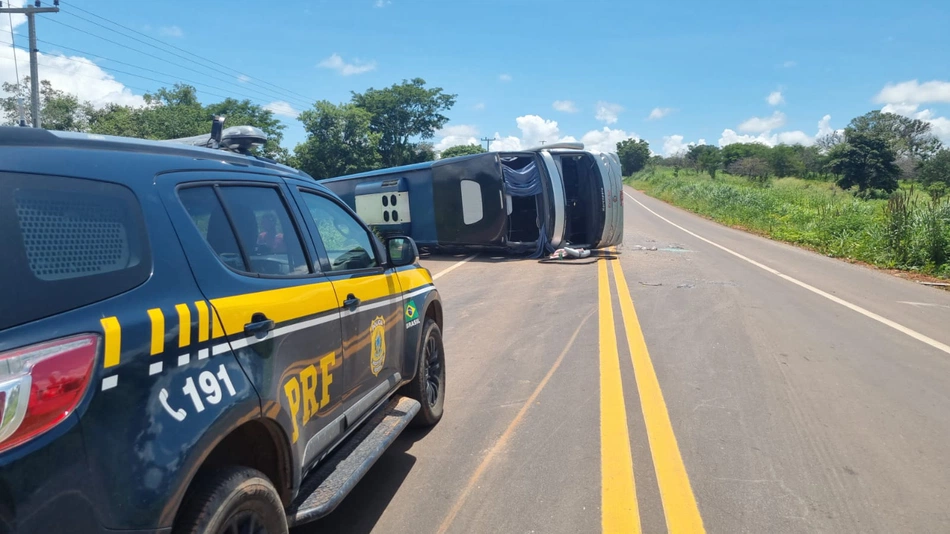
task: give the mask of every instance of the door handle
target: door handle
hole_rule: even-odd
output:
[[[275,322],[267,318],[265,314],[258,312],[253,314],[250,323],[245,324],[244,329],[245,335],[253,335],[257,336],[264,335],[268,332],[273,330],[275,326]]]
[[[361,300],[351,293],[349,293],[343,303],[344,307],[349,309],[356,308],[361,302]]]

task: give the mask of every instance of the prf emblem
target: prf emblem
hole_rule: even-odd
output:
[[[370,330],[372,343],[371,354],[371,370],[376,377],[384,366],[386,354],[385,337],[385,320],[383,316],[378,316],[372,321]]]

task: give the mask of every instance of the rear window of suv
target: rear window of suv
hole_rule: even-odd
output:
[[[0,264],[0,330],[87,305],[125,292],[144,282],[151,273],[151,258],[141,209],[134,194],[124,186],[90,180],[60,177],[0,173]]]

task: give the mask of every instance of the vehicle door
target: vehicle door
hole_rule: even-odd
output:
[[[317,190],[293,185],[302,212],[306,213],[307,224],[321,258],[321,267],[332,281],[341,311],[343,335],[344,373],[346,381],[346,423],[349,428],[399,383],[405,336],[405,326],[402,291],[394,269],[387,266],[387,259],[379,241],[348,207],[330,195]]]
[[[304,230],[304,223],[282,180],[276,177],[244,173],[237,174],[208,172],[167,174],[160,180],[161,194],[193,270],[196,281],[220,320],[213,323],[214,353],[231,348],[262,399],[262,413],[279,422],[292,446],[296,464],[303,471],[318,460],[321,452],[343,432],[342,418],[345,377],[341,339],[340,311],[333,287],[322,268]]]

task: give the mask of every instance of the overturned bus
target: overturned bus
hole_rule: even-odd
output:
[[[539,257],[559,247],[604,248],[622,242],[623,216],[621,164],[615,154],[585,151],[582,143],[559,143],[519,152],[489,152],[332,178],[321,182],[351,206],[365,222],[383,234],[401,234],[410,236],[422,247],[453,249],[457,247],[499,249],[515,252],[532,252]]]

